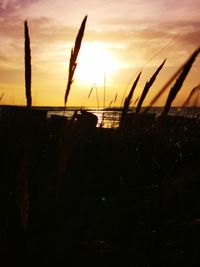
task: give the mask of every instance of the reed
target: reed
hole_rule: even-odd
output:
[[[180,90],[183,84],[183,83],[187,76],[196,58],[200,52],[200,47],[194,51],[187,61],[183,67],[183,69],[174,85],[171,89],[168,96],[165,106],[164,105],[163,115],[167,115],[168,112],[170,108],[173,101]]]
[[[147,113],[149,110],[157,101],[164,93],[173,82],[178,76],[181,72],[183,67],[183,64],[173,75],[165,84],[161,89],[155,96],[151,101],[148,107],[146,107],[144,111],[143,112],[143,113]]]
[[[94,86],[92,86],[88,95],[88,97],[89,99],[91,95],[94,88]]]
[[[113,102],[113,100],[111,100],[108,106],[108,109],[112,107],[111,106]]]
[[[31,89],[31,57],[30,40],[29,32],[28,23],[26,19],[24,22],[24,29],[25,45],[24,50],[25,48],[25,84],[26,94],[27,108],[30,109],[32,104]]]
[[[103,101],[103,106],[105,110],[106,104],[106,75],[104,72],[104,88]]]
[[[199,94],[195,97],[194,105],[196,101],[197,103],[197,101],[199,97],[200,88],[200,84],[198,84],[198,85],[194,87],[191,91],[189,95],[185,101],[182,106],[185,107],[189,105],[191,101],[191,99],[197,94],[195,93]]]
[[[141,109],[141,107],[146,96],[149,90],[153,84],[157,77],[157,76],[162,68],[166,61],[166,59],[165,59],[155,72],[150,79],[146,84],[144,88],[141,96],[138,102],[138,104],[136,108],[136,113],[139,113]]]
[[[179,67],[179,68],[165,84],[161,89],[155,96],[151,101],[148,107],[146,107],[144,111],[143,112],[143,113],[147,113],[149,110],[157,101],[164,93],[168,88],[174,81],[177,77],[180,77],[180,74],[183,73],[184,68],[193,56],[194,53],[195,55],[198,50],[200,49],[198,48],[189,58],[186,62]],[[187,76],[192,65],[191,65],[187,73],[185,72],[186,76]],[[195,57],[196,59],[197,54],[196,56]],[[185,76],[184,80],[186,78]],[[198,54],[200,52],[197,53]]]
[[[114,98],[110,101],[108,107],[106,108],[110,109],[112,104],[114,103],[115,105],[117,98],[117,93]]]
[[[117,92],[114,99],[114,103],[116,103],[118,95]]]
[[[134,102],[133,104],[134,106],[138,103],[139,97],[139,95]]]
[[[142,72],[140,72],[137,77],[129,93],[124,102],[123,109],[122,107],[122,112],[120,120],[120,127],[123,124],[125,116],[126,116],[128,111],[129,107],[133,94],[138,82]]]
[[[0,101],[1,101],[4,95],[4,92],[0,97]]]
[[[74,74],[77,64],[77,58],[81,47],[82,39],[84,34],[86,22],[87,21],[87,17],[86,15],[82,22],[78,33],[76,38],[74,48],[71,49],[71,54],[69,66],[68,77],[68,81],[66,90],[64,100],[64,106],[66,107],[68,97],[71,87],[71,86],[73,82],[73,78]]]
[[[97,108],[99,111],[99,102],[98,89],[95,83],[94,83],[89,92],[88,97],[89,99],[91,95],[94,89],[95,89],[96,93]]]
[[[119,118],[119,114],[118,114],[115,112],[113,112],[112,117],[112,121],[111,128],[115,128],[115,124],[116,125]],[[108,109],[109,108],[111,108],[111,105],[114,104],[113,111],[116,109],[116,103],[118,95],[116,92],[114,99],[110,102]]]

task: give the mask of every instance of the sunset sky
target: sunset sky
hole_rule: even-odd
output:
[[[148,95],[144,104],[147,105],[154,95],[200,44],[200,0],[194,0],[96,0],[0,0],[0,95],[4,94],[0,104],[14,104],[25,105],[24,72],[24,34],[23,25],[24,19],[28,20],[31,41],[32,63],[32,97],[33,105],[40,105],[63,106],[67,80],[70,51],[72,47],[82,20],[87,13],[88,18],[75,76],[75,80],[71,89],[68,101],[68,106],[97,106],[97,100],[94,90],[88,99],[88,95],[91,88],[96,83],[100,104],[103,105],[104,82],[106,90],[106,106],[118,94],[116,105],[120,105],[124,92],[129,90],[139,69],[143,68],[142,75],[133,97],[133,101],[140,95],[145,83],[165,58],[167,58],[166,64],[160,73],[156,82]],[[181,105],[189,94],[192,88],[200,83],[200,58],[197,58],[190,73],[186,80],[182,89],[173,104]],[[166,93],[157,104],[162,106],[165,102],[167,94]]]

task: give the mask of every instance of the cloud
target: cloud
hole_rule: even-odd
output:
[[[30,10],[32,5],[38,4],[45,0],[0,0],[0,16],[1,20],[6,19],[8,22],[9,20],[13,22],[18,19],[23,19],[23,20],[27,18],[28,14],[26,11],[28,9]],[[39,14],[39,18],[41,16],[42,12]]]

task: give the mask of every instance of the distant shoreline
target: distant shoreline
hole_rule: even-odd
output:
[[[122,109],[122,107],[116,106],[118,107],[113,107],[105,108],[101,107],[101,108],[94,107],[76,106],[71,106],[64,108],[64,106],[32,106],[32,109],[49,110],[49,111],[58,110],[63,111],[64,109],[69,110],[79,110],[83,109],[88,110],[99,110],[104,111],[102,110],[109,111],[121,111]],[[11,107],[18,108],[26,108],[26,106],[18,105],[0,105],[0,108],[13,108]],[[176,106],[172,106],[171,108],[172,110],[177,109],[181,109],[186,108],[190,109],[191,108],[196,108],[198,109],[200,107],[186,107]],[[162,106],[154,106],[149,109],[151,110],[157,109],[161,109],[164,107]],[[131,111],[132,110],[135,110],[135,107],[133,107],[128,109]],[[141,109],[149,107],[147,106],[145,106]]]

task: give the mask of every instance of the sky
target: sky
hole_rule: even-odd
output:
[[[71,1],[61,0],[0,0],[0,96],[4,93],[1,104],[26,105],[24,74],[24,19],[28,20],[31,43],[32,71],[32,101],[34,106],[63,106],[68,76],[68,68],[71,49],[84,16],[88,15],[85,32],[78,60],[74,78],[67,104],[69,106],[92,106],[97,107],[97,97],[100,106],[104,106],[104,91],[105,93],[105,106],[109,106],[110,102],[117,96],[117,101],[111,105],[121,105],[123,98],[128,92],[139,70],[142,69],[142,74],[133,97],[133,102],[139,97],[145,84],[166,57],[167,61],[145,100],[144,105],[148,104],[153,97],[200,44],[200,0],[122,0],[75,0]],[[182,105],[192,89],[200,83],[199,74],[200,59],[197,58],[180,92],[172,105]],[[168,92],[166,92],[156,104],[164,105]],[[88,98],[89,93],[92,87],[96,88]]]

